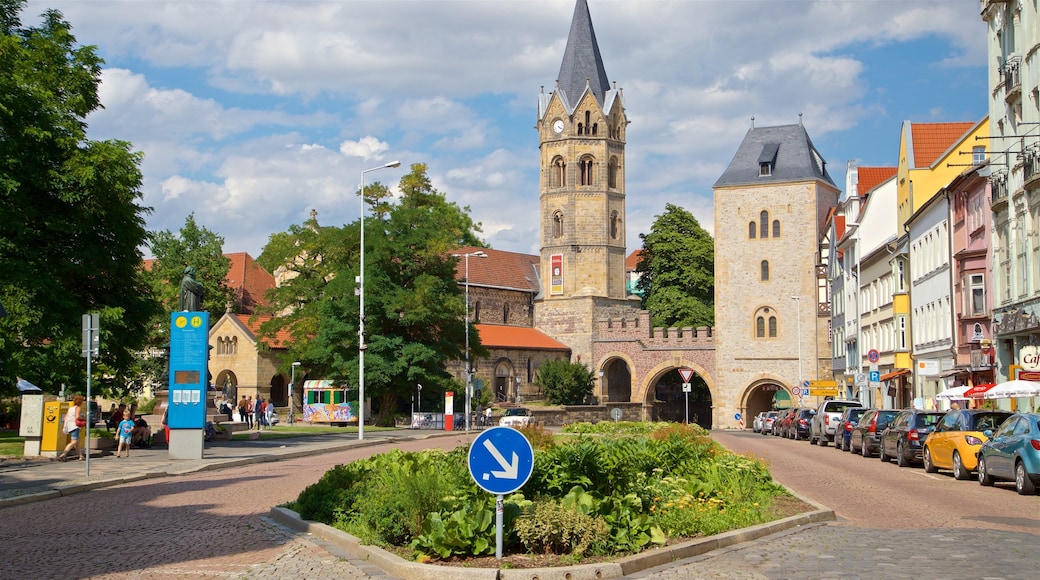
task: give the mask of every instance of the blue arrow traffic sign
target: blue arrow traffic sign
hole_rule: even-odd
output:
[[[468,465],[471,475],[478,486],[492,494],[509,494],[521,488],[531,476],[533,469],[533,447],[523,434],[512,428],[499,426],[484,430],[474,441],[469,451]]]

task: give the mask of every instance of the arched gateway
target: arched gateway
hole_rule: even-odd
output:
[[[641,414],[638,420],[689,421],[707,428],[728,428],[738,426],[734,416],[738,413],[747,418],[745,424],[750,425],[750,418],[762,411],[787,407],[791,405],[790,386],[778,376],[764,376],[745,386],[726,390],[720,385],[716,364],[716,351],[713,328],[651,328],[649,311],[637,311],[636,317],[628,319],[607,319],[599,322],[593,348],[596,375],[599,380],[595,394],[601,404],[622,403],[641,403]],[[689,392],[684,392],[679,369],[693,369]]]

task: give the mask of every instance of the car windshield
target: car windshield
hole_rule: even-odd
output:
[[[861,405],[850,403],[830,403],[826,408],[827,412],[840,413],[851,407],[858,407]]]
[[[859,418],[867,409],[863,408],[854,408],[849,411],[848,418],[850,420],[855,420]]]
[[[522,408],[515,408],[506,410],[504,416],[529,416],[529,410]]]
[[[1012,414],[1008,413],[979,413],[972,416],[972,430],[976,431],[995,430],[1005,420]]]
[[[917,414],[915,422],[916,429],[930,428],[934,428],[936,424],[940,421],[943,415],[941,414]]]

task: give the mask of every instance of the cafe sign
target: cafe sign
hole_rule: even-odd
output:
[[[1030,371],[1040,371],[1040,346],[1032,345],[1028,345],[1020,348],[1019,353],[1019,364],[1023,370]]]

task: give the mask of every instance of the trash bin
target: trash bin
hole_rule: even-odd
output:
[[[67,410],[71,406],[71,402],[59,401],[44,402],[44,409],[40,455],[45,456],[55,456],[63,450],[69,441],[69,436],[63,432],[62,427]]]

